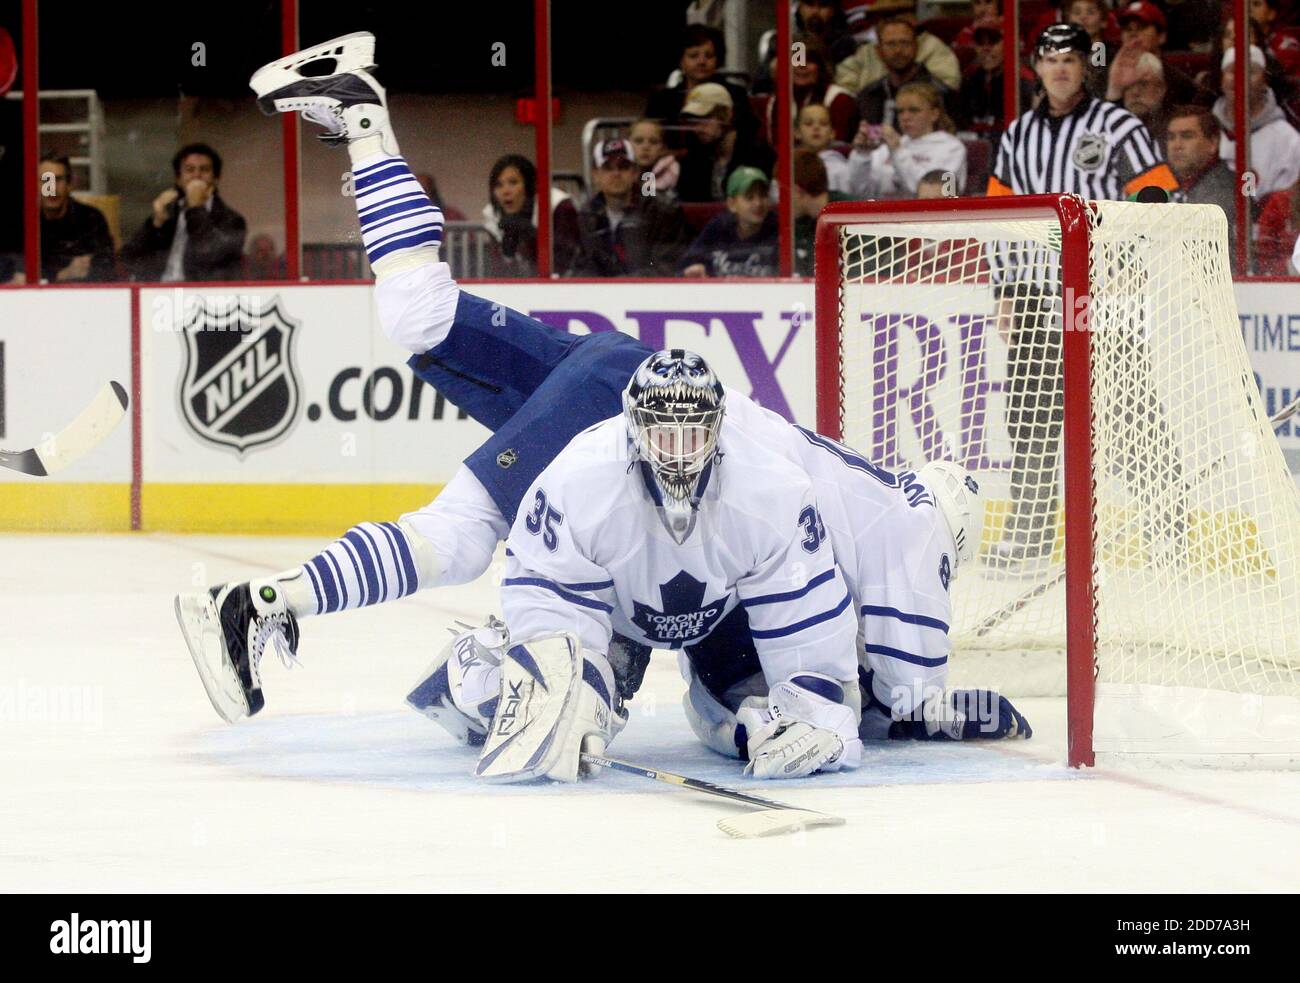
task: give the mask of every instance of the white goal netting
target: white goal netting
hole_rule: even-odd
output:
[[[1097,751],[1300,756],[1300,497],[1263,408],[1239,331],[1228,261],[1226,218],[1216,207],[1105,202],[1089,206],[1088,284],[1081,290],[1061,288],[1061,250],[1078,248],[1054,219],[1015,221],[988,214],[847,224],[839,229],[839,270],[817,272],[839,278],[840,321],[818,343],[839,344],[841,438],[886,468],[916,467],[933,458],[955,459],[976,474],[988,504],[979,562],[954,582],[954,675],[1024,693],[1064,692],[1065,652],[1084,649],[1066,631],[1063,488],[1066,480],[1092,484]],[[1063,474],[1062,337],[1087,323],[1090,353],[1092,462],[1090,474]]]

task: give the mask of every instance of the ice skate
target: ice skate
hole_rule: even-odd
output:
[[[284,594],[273,581],[224,585],[207,591],[177,595],[175,602],[177,619],[205,689],[214,707],[222,718],[232,723],[258,712],[264,704],[261,688],[260,661],[269,641],[287,664],[291,662],[299,642],[299,630],[295,616],[288,608]]]
[[[258,97],[258,105],[268,116],[280,112],[300,112],[304,118],[325,128],[318,138],[329,145],[345,145],[376,136],[383,153],[396,157],[400,152],[388,119],[385,90],[368,72],[374,68],[375,37],[366,31],[343,36],[313,47],[305,49],[265,65],[252,76],[249,84]]]

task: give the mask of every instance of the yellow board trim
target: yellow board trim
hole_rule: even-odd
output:
[[[32,479],[0,482],[0,530],[14,532],[121,532],[130,530],[130,483],[85,483],[51,482],[43,478]]]
[[[387,521],[425,506],[442,490],[443,484],[170,484],[146,483],[142,490],[142,524],[143,530],[196,533],[309,535],[335,536],[361,521]]]

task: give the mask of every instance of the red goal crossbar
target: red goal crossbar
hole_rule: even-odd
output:
[[[1092,740],[1095,672],[1094,543],[1090,335],[1088,331],[1089,265],[1090,234],[1087,202],[1072,194],[972,198],[830,203],[818,218],[815,241],[815,293],[817,431],[836,439],[842,438],[841,289],[841,233],[844,227],[888,223],[950,223],[963,219],[975,224],[982,218],[1005,220],[1050,220],[1060,224],[1062,297],[1083,301],[1082,306],[1064,305],[1070,317],[1063,317],[1064,420],[1063,424],[1067,651],[1068,761],[1072,767],[1094,764]]]

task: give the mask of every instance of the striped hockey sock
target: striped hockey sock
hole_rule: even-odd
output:
[[[371,266],[378,271],[381,260],[390,267],[400,257],[415,255],[419,251],[431,252],[431,261],[437,262],[437,249],[443,238],[443,214],[432,203],[402,157],[375,154],[355,163],[353,169],[355,199],[363,240]]]
[[[365,522],[353,528],[302,566],[317,602],[315,610],[301,613],[314,614],[330,613],[379,603],[407,596],[419,589],[419,573],[412,545],[403,529],[393,522]]]

